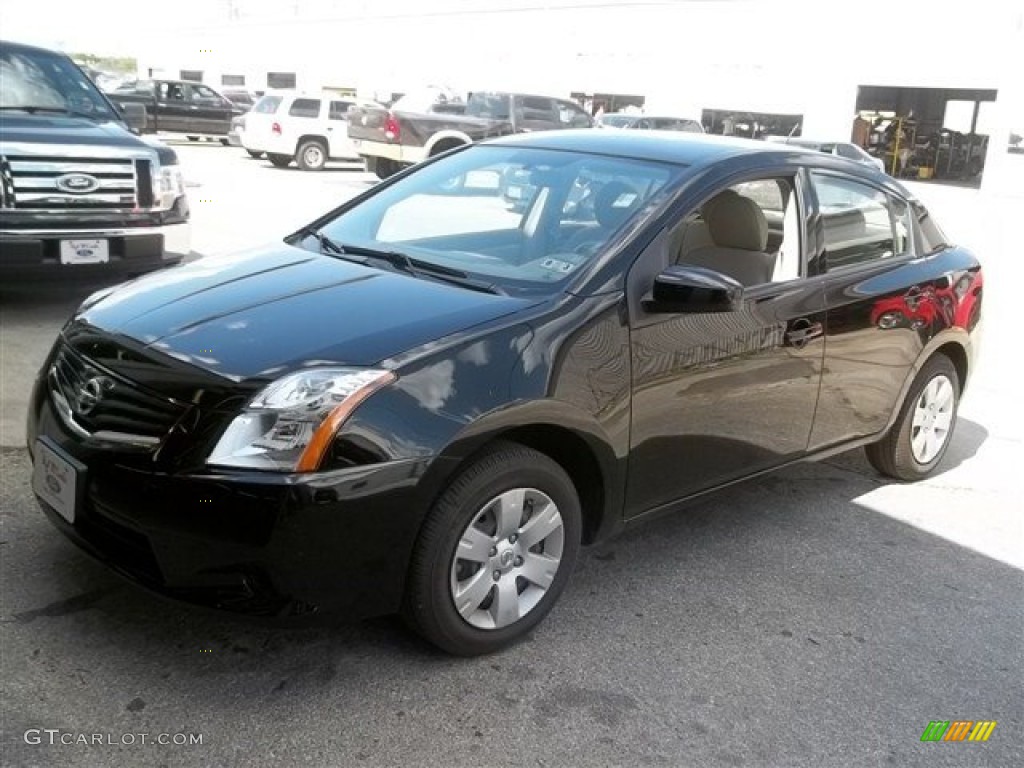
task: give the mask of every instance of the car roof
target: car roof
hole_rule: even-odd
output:
[[[645,131],[629,132],[581,130],[552,131],[518,134],[490,140],[482,143],[494,145],[519,146],[619,156],[689,165],[701,165],[721,159],[742,155],[780,155],[804,152],[810,155],[820,154],[794,145],[764,142],[756,140],[697,133]]]
[[[66,54],[58,50],[9,41],[0,39],[0,48],[8,50],[49,54],[66,56]]]

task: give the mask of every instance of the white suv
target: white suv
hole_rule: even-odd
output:
[[[357,100],[330,93],[309,94],[290,91],[265,93],[246,115],[244,130],[240,135],[241,143],[253,157],[265,152],[272,164],[278,167],[286,167],[294,160],[302,170],[322,170],[330,159],[357,161],[360,159],[348,138],[347,111]]]

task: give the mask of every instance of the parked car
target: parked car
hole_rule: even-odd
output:
[[[295,162],[303,170],[311,171],[322,170],[330,160],[358,161],[359,157],[348,137],[348,111],[357,101],[330,93],[306,93],[294,91],[278,91],[265,94],[253,107],[237,130],[241,144],[254,158],[265,152],[273,166],[284,168]]]
[[[203,137],[215,139],[226,145],[233,117],[243,114],[244,110],[209,86],[202,83],[187,81],[154,79],[133,81],[124,84],[108,95],[117,104],[137,103],[144,105],[148,117],[146,131],[150,133],[161,133],[165,132],[184,134],[191,140],[196,141]]]
[[[701,123],[697,120],[689,118],[668,116],[658,116],[627,113],[609,113],[602,116],[597,122],[597,127],[604,128],[640,130],[664,130],[703,133],[704,129]]]
[[[190,211],[176,152],[156,140],[140,138],[135,132],[145,123],[145,115],[136,104],[121,112],[65,54],[0,40],[0,275],[5,283],[34,279],[82,280],[110,274],[138,274],[176,263],[190,252]]]
[[[114,568],[158,592],[234,611],[295,617],[342,611],[353,616],[401,611],[412,627],[444,650],[462,655],[495,651],[526,635],[549,612],[570,578],[579,549],[741,479],[860,446],[883,475],[911,481],[935,473],[952,438],[960,397],[973,369],[980,322],[964,328],[940,313],[923,327],[881,330],[871,319],[879,301],[952,284],[980,318],[980,263],[967,249],[949,244],[927,211],[905,188],[876,170],[818,153],[744,140],[660,132],[568,131],[511,136],[455,150],[357,196],[271,247],[243,255],[214,256],[89,297],[60,332],[36,382],[27,424],[35,495],[60,532]],[[499,180],[512,167],[530,176],[531,202],[521,213],[507,210]],[[570,196],[596,184],[590,205],[566,205]]]
[[[820,141],[801,137],[788,137],[770,136],[765,139],[771,142],[782,143],[822,152],[844,158],[876,168],[881,171],[885,171],[884,163],[882,159],[871,155],[858,145],[851,142]]]
[[[575,102],[545,96],[495,92],[473,92],[461,103],[448,99],[427,105],[411,95],[398,100],[392,107],[356,107],[351,111],[349,135],[357,152],[367,162],[367,169],[383,179],[410,165],[454,148],[484,139],[521,132],[593,127],[593,118]]]
[[[259,97],[255,92],[242,88],[225,88],[221,90],[224,97],[225,97],[235,105],[244,111],[248,111],[258,101]]]

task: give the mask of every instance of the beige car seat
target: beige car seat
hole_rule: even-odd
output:
[[[768,223],[759,206],[752,200],[728,189],[711,201],[703,210],[704,221],[712,244],[696,247],[682,253],[680,262],[702,267],[723,273],[748,286],[771,282],[776,256],[765,251],[768,237]]]

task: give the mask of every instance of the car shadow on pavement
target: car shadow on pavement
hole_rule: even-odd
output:
[[[989,431],[983,426],[962,416],[958,416],[951,442],[933,478],[937,478],[975,457],[979,449],[989,438]],[[884,480],[869,463],[863,450],[853,450],[828,459],[826,463],[877,478],[880,482]]]

